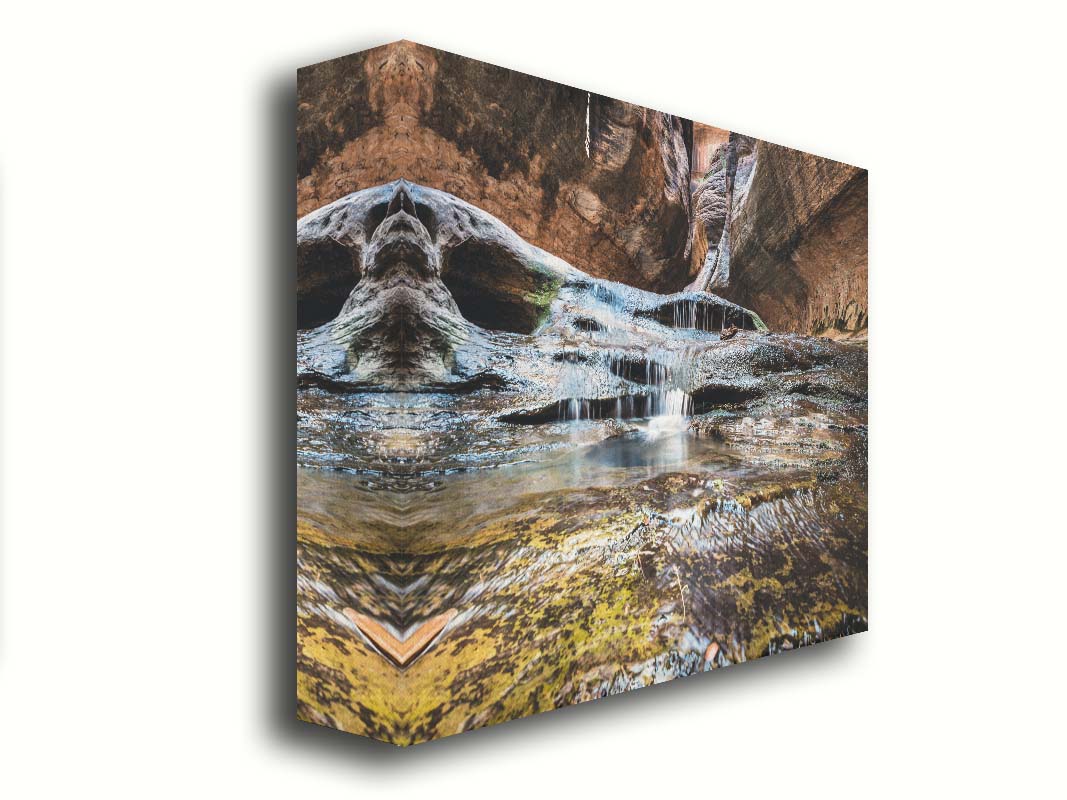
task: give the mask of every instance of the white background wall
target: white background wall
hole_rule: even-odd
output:
[[[1063,23],[1037,4],[888,4],[732,3],[586,4],[406,3],[7,4],[0,16],[0,289],[2,293],[2,521],[0,551],[0,795],[341,797],[345,796],[654,796],[928,794],[1022,796],[1062,792],[1065,525],[1063,507],[1064,222]],[[404,751],[292,722],[292,292],[294,68],[398,38],[408,38],[867,167],[871,170],[871,492],[869,633],[797,653]]]

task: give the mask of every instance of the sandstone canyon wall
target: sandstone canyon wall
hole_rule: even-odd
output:
[[[867,171],[859,168],[731,132],[727,141],[717,145],[707,173],[694,189],[695,229],[692,263],[700,272],[689,288],[714,292],[756,310],[772,329],[838,337],[865,337],[867,328]]]
[[[656,291],[709,290],[756,311],[773,330],[836,336],[865,336],[867,324],[867,174],[865,170],[406,41],[402,41],[302,69],[298,81],[298,217],[351,193],[401,178],[449,192],[497,217],[528,241],[592,275]],[[323,271],[298,271],[300,302],[311,302]],[[341,279],[334,288],[342,300],[351,286]]]
[[[349,193],[402,178],[454,194],[502,220],[525,239],[592,274],[644,288],[668,290],[687,283],[690,236],[690,164],[682,119],[406,41],[399,42],[299,70],[298,88],[298,216],[302,216]]]

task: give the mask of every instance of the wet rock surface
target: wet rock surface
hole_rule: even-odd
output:
[[[809,645],[866,628],[867,346],[776,331],[750,310],[708,292],[659,295],[598,279],[527,243],[491,215],[444,193],[400,181],[344,197],[298,221],[298,248],[341,247],[352,286],[333,317],[298,334],[298,703],[302,718],[404,745]],[[343,268],[301,279],[304,301],[315,305]]]

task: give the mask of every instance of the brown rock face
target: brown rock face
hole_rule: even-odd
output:
[[[416,318],[432,316],[442,309],[441,323],[457,312],[476,324],[489,329],[529,334],[542,322],[562,282],[584,275],[565,262],[525,242],[497,219],[447,193],[401,180],[352,193],[305,216],[297,224],[297,324],[300,329],[314,328],[341,317],[353,317],[352,331],[380,341],[372,316],[397,317],[376,307],[382,305]],[[410,331],[401,337],[412,344],[420,338]],[[397,290],[396,302],[379,302]],[[419,300],[407,292],[418,288]],[[438,297],[438,289],[449,297]]]
[[[755,163],[754,152],[757,140],[735,133],[729,133],[711,153],[701,180],[694,188],[695,224],[692,265],[698,276],[690,288],[725,288],[729,286],[730,232],[727,223],[744,200]],[[697,142],[695,156],[703,161]]]
[[[789,148],[732,134],[717,156],[718,160],[697,190],[697,223],[709,244],[704,264],[691,289],[714,291],[756,310],[771,329],[832,336],[864,336],[867,326],[867,171]]]
[[[491,214],[525,240],[591,275],[666,294],[682,290],[715,292],[757,312],[771,329],[829,336],[864,336],[867,324],[867,173],[854,167],[406,41],[402,41],[301,69],[298,82],[298,216],[302,217],[349,194],[402,179],[447,192]],[[322,240],[299,253],[301,319],[312,325],[330,319],[348,296],[359,270],[346,241]],[[475,267],[487,259],[473,252],[467,260]]]
[[[552,255],[529,244],[494,217],[445,192],[400,180],[347,195],[301,218],[297,223],[298,327],[308,332],[300,337],[304,385],[338,391],[374,385],[396,391],[439,391],[506,383],[508,348],[528,340],[513,334],[545,336],[554,343],[620,326],[627,343],[641,336],[654,347],[672,339],[675,331],[764,331],[763,325],[752,312],[708,293],[660,295],[595,279]],[[667,369],[644,358],[614,365],[612,374],[662,388]],[[527,353],[527,361],[550,354],[555,345]]]
[[[679,118],[416,44],[403,41],[299,70],[298,84],[298,216],[302,216],[349,193],[403,178],[452,193],[496,216],[525,239],[593,275],[655,290],[675,291],[691,279],[690,146],[693,126]]]
[[[730,298],[755,305],[770,327],[816,334],[860,334],[867,330],[867,172],[859,168],[765,142],[759,142],[756,154],[756,167],[746,199],[731,224],[732,248]]]

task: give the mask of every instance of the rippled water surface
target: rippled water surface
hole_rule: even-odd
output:
[[[402,744],[417,742],[811,644],[866,628],[866,344],[769,330],[757,312],[703,290],[661,294],[593,277],[522,240],[498,220],[439,191],[399,181],[344,197],[297,222],[310,293],[358,279],[334,318],[297,334],[298,588],[298,712],[303,719]]]
[[[492,447],[460,470],[425,464],[400,490],[365,470],[299,469],[300,531],[301,704],[304,717],[358,732],[415,742],[797,647],[866,628],[866,421],[836,419],[791,413],[732,419],[713,436],[684,418],[631,423],[563,422],[539,430],[542,447]],[[400,636],[417,623],[454,610],[445,630],[415,662],[396,670],[343,611],[348,608],[381,620]],[[617,425],[605,439],[603,425]]]

